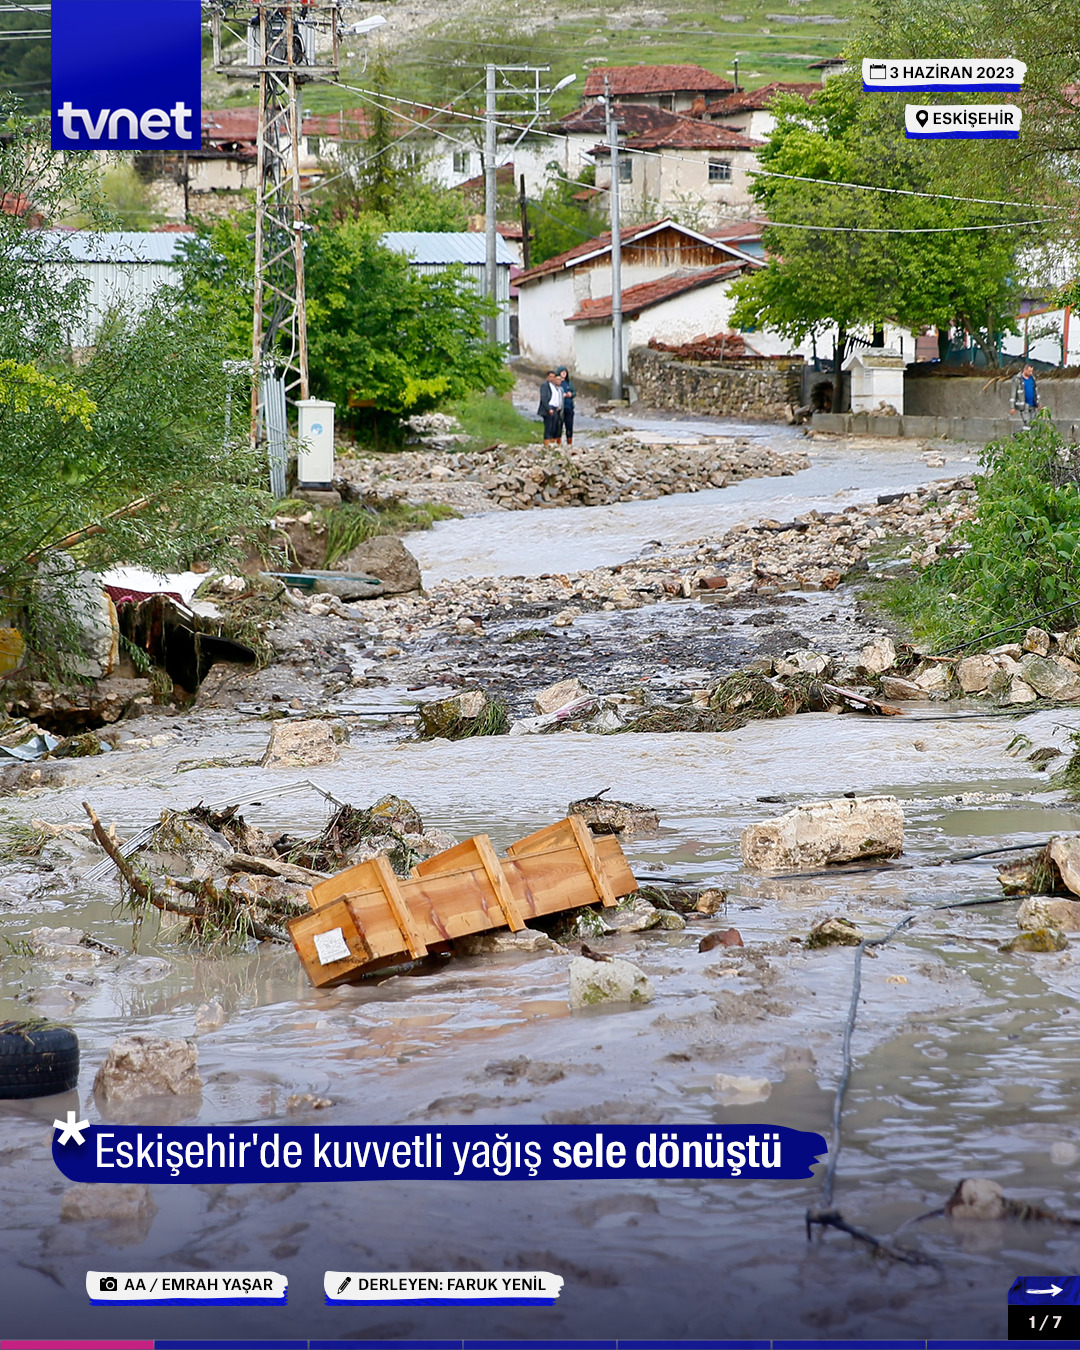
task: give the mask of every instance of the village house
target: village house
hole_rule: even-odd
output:
[[[591,70],[584,85],[583,100],[603,98],[606,85],[614,102],[640,104],[675,113],[688,112],[700,101],[702,108],[707,101],[734,91],[733,83],[697,65],[641,65],[618,67],[599,65]]]
[[[754,90],[740,90],[708,104],[703,113],[709,121],[746,136],[762,140],[769,136],[776,124],[776,119],[769,107],[779,95],[790,94],[809,100],[820,91],[820,84],[774,82]]]
[[[751,192],[758,151],[765,142],[692,117],[681,116],[674,125],[629,135],[619,149],[620,200],[628,220],[637,220],[658,214],[677,214],[703,229],[727,224],[735,217],[750,215],[756,207]],[[596,186],[607,189],[611,182],[609,146],[600,143],[590,151],[597,164]]]
[[[625,350],[654,336],[676,341],[718,331],[727,325],[732,305],[726,287],[746,270],[762,264],[731,245],[665,218],[622,230],[622,274]],[[520,349],[523,357],[542,369],[564,361],[584,379],[605,380],[611,377],[611,235],[606,232],[517,276]]]

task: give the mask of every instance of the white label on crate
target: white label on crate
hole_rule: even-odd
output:
[[[349,958],[351,953],[343,934],[343,930],[339,927],[322,933],[315,934],[313,939],[316,951],[321,965],[331,964],[340,960]]]

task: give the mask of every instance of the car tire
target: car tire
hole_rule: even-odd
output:
[[[79,1048],[77,1034],[69,1028],[37,1020],[20,1022],[0,1022],[0,1100],[24,1099],[65,1093],[76,1087],[79,1073]]]

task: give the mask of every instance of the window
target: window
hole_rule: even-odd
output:
[[[462,174],[469,174],[471,166],[471,151],[464,149],[458,149],[453,152],[453,169],[455,173]]]
[[[631,183],[633,179],[633,161],[626,155],[622,155],[619,159],[618,167],[619,171],[619,179],[620,183]]]
[[[708,179],[709,183],[730,182],[732,178],[732,167],[730,161],[715,159],[710,159],[708,166]]]

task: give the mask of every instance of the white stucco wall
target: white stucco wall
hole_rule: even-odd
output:
[[[535,364],[546,367],[563,363],[570,364],[569,355],[572,339],[564,320],[574,312],[573,277],[569,271],[552,274],[520,289],[518,302],[519,346],[522,355]]]

